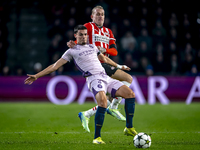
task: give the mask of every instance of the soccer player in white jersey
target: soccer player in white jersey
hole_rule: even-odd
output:
[[[34,75],[27,75],[30,76],[24,80],[25,84],[32,84],[36,80],[41,77],[51,73],[57,70],[57,69],[73,59],[77,67],[83,74],[87,81],[90,90],[94,95],[97,101],[98,107],[95,117],[95,130],[93,142],[95,144],[106,144],[101,138],[101,129],[103,125],[105,113],[107,108],[107,103],[106,92],[111,93],[112,97],[119,96],[125,98],[126,126],[124,130],[125,135],[134,136],[137,134],[133,126],[133,119],[135,107],[135,95],[133,91],[121,82],[117,80],[111,78],[105,73],[105,69],[102,66],[99,60],[103,61],[113,66],[117,66],[117,64],[102,54],[100,52],[96,46],[91,44],[86,44],[87,40],[87,29],[84,25],[79,25],[74,29],[75,35],[76,40],[77,38],[77,45],[67,50],[58,61],[51,65],[46,68],[40,72]],[[130,70],[130,68],[121,68],[126,70]]]
[[[102,6],[97,6],[92,9],[92,13],[91,16],[92,22],[88,22],[83,25],[87,27],[88,39],[87,43],[91,44],[95,44],[98,48],[105,56],[109,57],[110,55],[112,56],[116,56],[118,52],[117,51],[117,47],[115,42],[116,40],[113,35],[112,31],[110,29],[103,26],[105,17],[105,12]],[[102,62],[102,66],[103,66],[108,76],[109,76],[114,79],[116,79],[123,82],[123,83],[129,87],[131,85],[132,81],[132,76],[125,72],[120,69],[122,67],[121,65],[117,65],[117,67],[114,67],[104,62]],[[122,99],[121,97],[117,97],[113,99],[111,103],[108,100],[108,106],[107,113],[122,121],[126,121],[126,118],[119,112],[118,107],[118,106]],[[82,123],[83,128],[88,132],[90,132],[89,125],[88,127],[89,122],[89,118],[95,114],[97,110],[98,106],[96,106],[86,111],[80,112],[78,115]],[[74,41],[70,41],[66,44],[71,48],[75,45]]]

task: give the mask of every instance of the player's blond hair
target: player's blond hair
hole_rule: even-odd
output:
[[[92,14],[94,14],[96,9],[103,9],[104,11],[104,8],[102,6],[98,5],[96,6],[92,9]]]

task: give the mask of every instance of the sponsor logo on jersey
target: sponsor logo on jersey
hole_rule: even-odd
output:
[[[109,44],[109,42],[110,38],[106,36],[99,35],[95,34],[94,37],[95,42],[102,42],[108,44]]]

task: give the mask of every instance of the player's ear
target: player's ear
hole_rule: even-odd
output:
[[[74,37],[77,38],[77,34],[74,34]]]
[[[91,19],[93,20],[93,15],[91,15]]]

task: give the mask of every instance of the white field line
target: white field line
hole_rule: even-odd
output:
[[[87,132],[82,131],[84,132],[38,132],[40,131],[36,132],[38,131],[26,132],[22,131],[20,132],[0,132],[0,134],[30,134],[34,133],[35,134],[58,134],[56,133],[65,134],[82,134]],[[145,132],[143,133],[153,134],[151,133],[160,134],[164,134],[162,133],[167,134],[173,134],[182,133],[180,134],[189,133],[199,133],[200,135],[200,131],[197,131],[193,132]],[[113,134],[113,132],[102,132],[100,133],[109,134]],[[124,133],[122,132],[114,132],[117,133]]]

